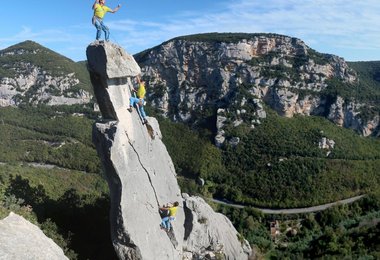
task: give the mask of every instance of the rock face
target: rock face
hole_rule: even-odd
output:
[[[34,259],[49,260],[68,259],[64,254],[62,249],[43,233],[39,228],[22,217],[11,212],[9,216],[0,221],[0,259]]]
[[[185,202],[185,212],[187,221],[185,225],[185,256],[187,252],[201,252],[205,255],[209,252],[215,253],[226,256],[227,259],[246,259],[251,250],[250,246],[245,240],[239,241],[237,238],[239,235],[227,217],[219,213],[215,213],[211,207],[200,197],[191,197],[185,194],[184,196]],[[200,257],[199,253],[192,253],[192,257]]]
[[[101,43],[94,42],[87,47],[87,56],[92,84],[104,121],[96,123],[93,130],[93,139],[103,164],[111,195],[111,231],[114,247],[120,259],[183,259],[183,248],[186,244],[185,235],[185,213],[186,209],[176,178],[175,170],[171,159],[161,139],[162,138],[156,118],[148,117],[149,128],[142,124],[135,110],[131,113],[126,110],[129,105],[130,89],[133,83],[134,77],[140,73],[140,69],[135,60],[120,47],[109,42]],[[158,227],[161,221],[159,213],[159,207],[168,202],[180,201],[180,207],[173,225],[174,239]],[[237,259],[246,259],[249,254],[239,255]],[[228,249],[225,254],[230,254],[234,250]],[[233,259],[233,255],[226,255],[228,259]],[[231,248],[228,243],[225,248]],[[204,245],[192,248],[198,249]],[[190,252],[196,254],[201,252]]]
[[[305,115],[324,115],[331,114],[328,118],[342,126],[352,128],[365,135],[372,134],[378,119],[371,119],[367,122],[360,121],[351,108],[357,109],[359,105],[346,103],[336,104],[340,108],[335,108],[337,113],[330,113],[334,108],[334,104],[320,93],[329,87],[329,80],[334,79],[347,83],[352,83],[357,80],[356,73],[350,69],[343,59],[333,55],[323,54],[318,53],[307,46],[301,40],[286,36],[271,34],[249,34],[237,35],[229,34],[223,38],[223,34],[204,34],[200,38],[189,36],[176,38],[135,56],[150,84],[155,89],[150,94],[151,103],[162,111],[163,115],[179,121],[197,122],[198,116],[206,107],[213,112],[215,117],[224,116],[229,125],[236,125],[236,122],[242,121],[252,128],[264,117],[262,104],[266,104],[283,116],[290,117],[298,114]],[[216,145],[220,146],[227,139],[222,131],[224,128],[217,127]],[[222,115],[215,112],[219,109],[223,109],[227,112]],[[221,120],[217,118],[217,125]]]

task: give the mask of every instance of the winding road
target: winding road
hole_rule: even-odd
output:
[[[276,209],[261,208],[257,207],[251,207],[253,208],[261,211],[265,214],[294,214],[307,213],[321,211],[325,210],[333,206],[340,204],[348,204],[358,200],[364,196],[365,195],[361,195],[353,197],[347,199],[341,200],[334,202],[326,204],[319,205],[311,207],[301,208]],[[214,203],[222,204],[237,208],[244,208],[245,206],[237,204],[230,203],[223,201],[215,199],[211,199],[211,201],[216,202]]]

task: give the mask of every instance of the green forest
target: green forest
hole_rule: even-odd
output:
[[[250,207],[240,209],[219,205],[213,205],[217,210],[229,217],[237,229],[249,242],[253,244],[257,252],[257,259],[379,259],[380,255],[380,245],[378,239],[380,232],[380,194],[378,191],[370,194],[358,201],[347,205],[336,206],[321,212],[313,213],[290,215],[264,215],[259,211]],[[270,232],[271,223],[278,221],[278,234],[273,237]]]
[[[241,235],[249,241],[257,250],[259,259],[312,259],[324,257],[335,259],[378,259],[380,250],[378,239],[380,228],[380,197],[379,188],[380,146],[379,139],[361,137],[350,130],[337,127],[325,119],[318,117],[296,117],[291,119],[280,117],[270,112],[267,121],[253,131],[241,136],[241,143],[235,147],[228,145],[219,150],[211,143],[207,134],[201,134],[180,123],[174,123],[159,117],[163,139],[174,162],[182,191],[207,198],[217,198],[245,205],[244,210],[208,201],[216,210],[228,216]],[[360,194],[367,194],[364,198],[352,204],[333,207],[325,211],[315,213],[288,215],[271,215],[265,214],[251,206],[258,206],[272,208],[283,208],[304,207],[327,203],[354,196]],[[336,141],[336,147],[328,157],[323,150],[318,148],[317,142],[321,136],[326,136]],[[280,234],[274,238],[270,236],[270,223],[277,220],[280,224]],[[204,187],[198,184],[199,177],[206,181]]]
[[[319,117],[296,117],[291,119],[281,117],[273,113],[269,113],[268,118],[252,132],[241,131],[240,142],[236,147],[226,144],[222,149],[218,149],[206,138],[182,124],[173,124],[163,119],[159,122],[163,133],[163,139],[174,162],[178,173],[182,176],[182,182],[186,182],[188,186],[182,187],[189,192],[196,192],[246,205],[274,208],[303,207],[327,203],[376,190],[379,186],[380,177],[378,171],[380,164],[380,140],[373,138],[363,138],[350,130],[337,127],[327,120]],[[318,142],[323,136],[335,141],[335,147],[327,157],[326,151],[318,147]],[[206,185],[200,189],[195,183],[199,177],[206,181]]]

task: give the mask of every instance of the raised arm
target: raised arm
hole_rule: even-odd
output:
[[[98,4],[99,4],[99,0],[95,0],[94,5],[93,3],[92,9],[95,9],[95,5]]]
[[[119,3],[118,6],[111,11],[111,13],[115,13],[116,12],[120,9],[121,5]]]
[[[142,83],[141,82],[140,75],[137,75],[136,79],[138,84]]]

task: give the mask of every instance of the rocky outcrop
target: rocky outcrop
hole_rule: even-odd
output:
[[[373,118],[365,120],[361,117],[360,110],[363,104],[357,104],[353,102],[346,102],[342,97],[337,97],[336,102],[332,103],[329,111],[328,118],[336,124],[343,127],[349,128],[355,130],[359,132],[364,136],[369,136],[377,133],[380,126],[380,116],[376,114]]]
[[[38,227],[18,215],[11,212],[8,217],[0,220],[0,259],[34,259],[49,260],[68,259],[64,254],[62,249],[51,239],[46,236]]]
[[[247,259],[247,257],[251,252],[251,246],[240,236],[227,217],[219,213],[215,213],[211,207],[200,197],[191,197],[184,193],[185,205],[185,213],[187,213],[185,225],[185,236],[184,255],[188,257],[184,259],[203,259],[208,254],[216,254],[220,256],[224,256],[228,259]]]
[[[110,188],[111,200],[111,231],[113,244],[120,259],[183,259],[183,249],[187,243],[185,237],[186,232],[184,226],[188,220],[186,211],[190,210],[183,201],[176,177],[175,170],[171,159],[164,145],[161,140],[162,136],[156,118],[148,117],[149,126],[142,124],[135,110],[131,113],[126,110],[129,105],[130,89],[134,83],[134,77],[140,73],[140,68],[131,56],[116,44],[94,42],[87,47],[87,56],[91,80],[100,110],[104,120],[95,124],[93,131],[93,139],[104,167],[106,178]],[[180,204],[176,219],[173,223],[174,231],[167,233],[159,228],[160,220],[159,207],[164,204],[178,200]],[[241,251],[242,250],[229,248],[239,243],[229,244],[224,245],[226,257],[230,259],[234,259],[230,252]],[[249,254],[241,254],[239,259],[246,259]],[[207,245],[207,244],[197,247],[193,246],[194,251]],[[234,230],[231,224],[228,229]],[[201,252],[191,252],[196,255]]]
[[[220,108],[228,110],[227,119],[224,124],[234,125],[234,122],[242,121],[253,128],[260,115],[259,107],[250,102],[241,105],[243,99],[249,100],[258,99],[260,104],[266,104],[283,116],[292,117],[297,114],[304,115],[324,115],[329,114],[331,102],[320,93],[328,87],[330,78],[351,84],[357,80],[356,74],[342,58],[332,55],[317,53],[300,40],[292,37],[272,34],[228,34],[223,39],[223,34],[205,34],[198,38],[194,36],[186,36],[173,39],[135,56],[149,82],[154,88],[149,97],[153,105],[161,110],[162,114],[178,121],[193,122],[199,120],[199,116],[206,107],[214,113],[214,117],[222,115],[215,113]],[[359,124],[344,125],[366,134],[373,128],[364,126],[368,123],[363,121]],[[219,147],[228,137],[221,131],[225,128],[217,128],[216,143]],[[343,112],[342,120],[354,122],[355,120],[347,119],[351,116]],[[339,118],[329,117],[333,121],[339,122]],[[243,110],[247,110],[246,114],[237,114]]]

